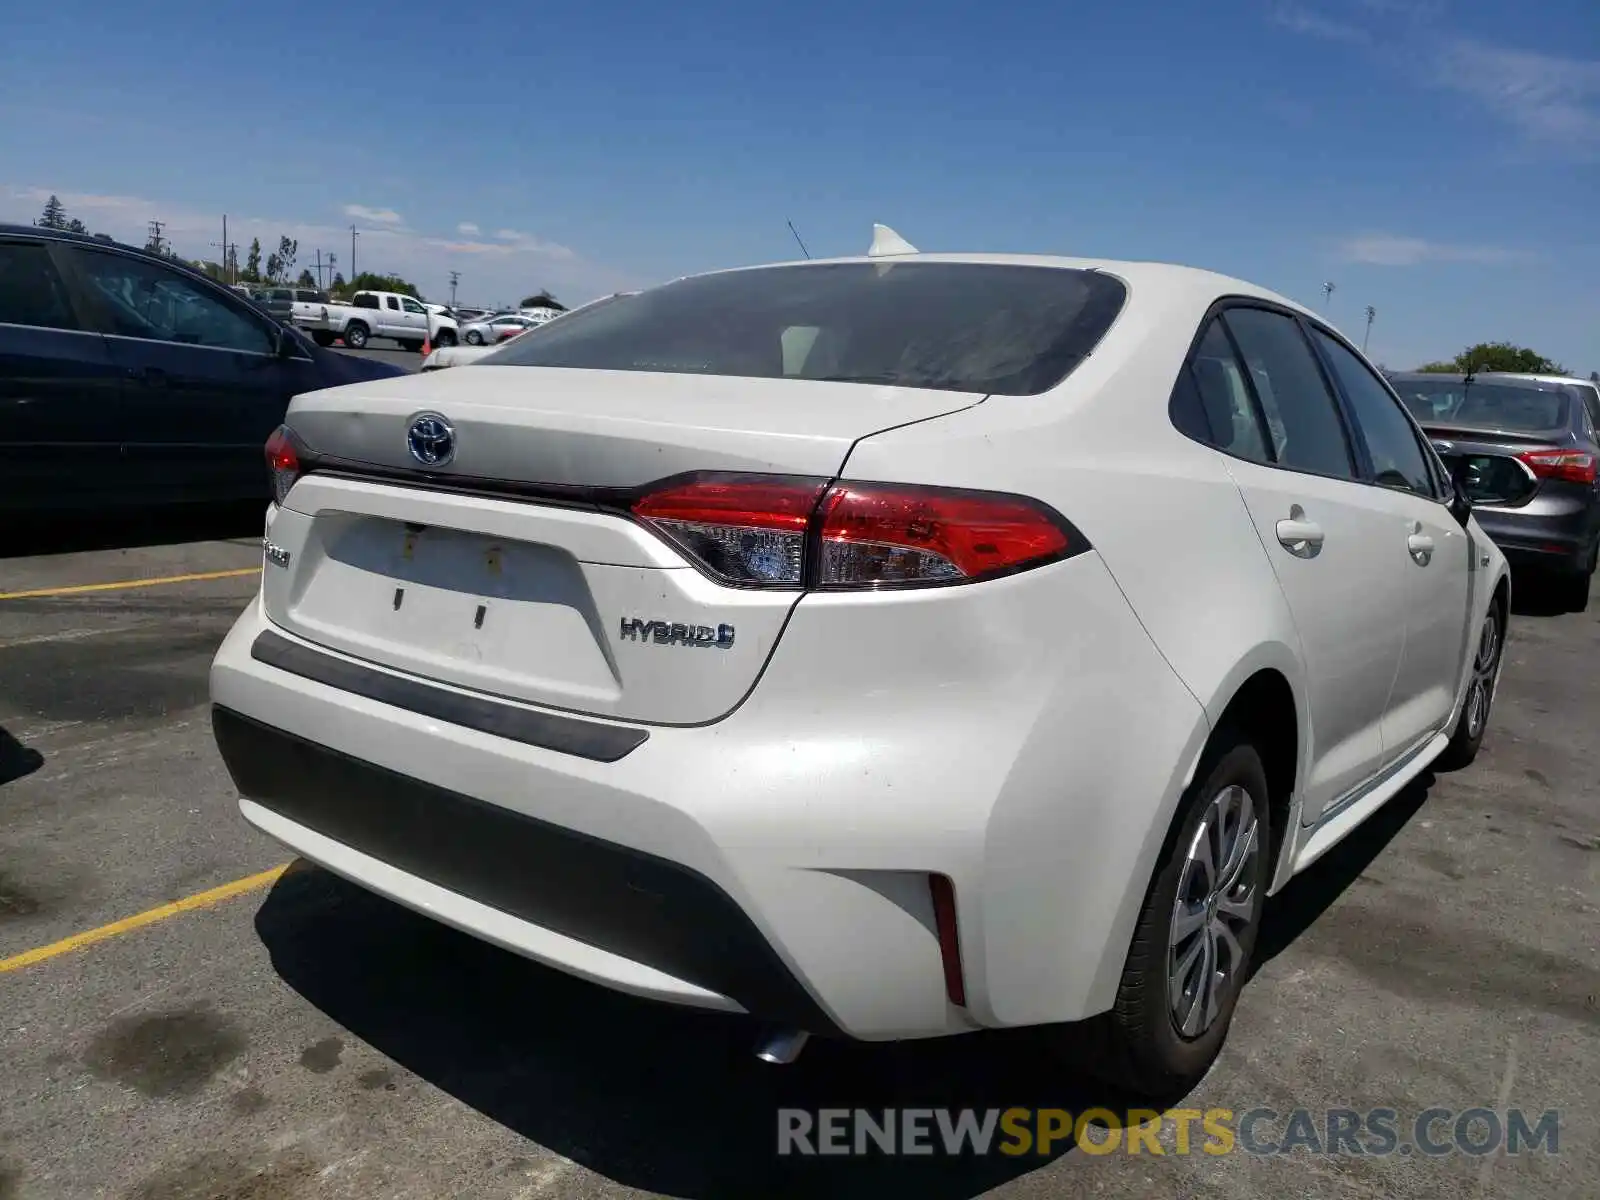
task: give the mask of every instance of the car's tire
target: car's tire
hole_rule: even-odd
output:
[[[1488,612],[1481,626],[1469,670],[1471,674],[1461,712],[1448,745],[1435,761],[1434,766],[1441,770],[1456,770],[1471,764],[1479,752],[1492,706],[1505,639],[1506,623],[1499,601],[1491,600]]]
[[[360,322],[352,322],[344,329],[343,340],[348,348],[360,350],[367,346],[369,338],[369,331],[366,325]]]
[[[1258,751],[1245,737],[1220,729],[1181,804],[1142,905],[1113,1008],[1093,1023],[1100,1028],[1080,1031],[1069,1051],[1078,1062],[1110,1084],[1142,1097],[1174,1097],[1187,1093],[1207,1072],[1223,1045],[1240,992],[1250,975],[1272,870],[1271,808],[1265,771]]]
[[[483,337],[477,330],[469,330],[465,336],[465,340],[467,344],[477,346],[483,344]]]
[[[316,345],[325,348],[332,346],[336,339],[335,335],[332,332],[324,330],[316,330],[312,332],[312,337]]]
[[[454,331],[441,329],[435,342],[435,346],[452,347],[457,344],[457,337]]]

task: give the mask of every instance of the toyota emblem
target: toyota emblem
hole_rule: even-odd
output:
[[[440,467],[449,463],[455,454],[455,431],[449,421],[440,414],[430,412],[417,415],[410,424],[406,439],[411,456],[424,467]]]

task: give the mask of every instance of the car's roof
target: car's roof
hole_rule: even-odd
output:
[[[1470,376],[1475,384],[1489,383],[1518,385],[1529,390],[1560,391],[1560,382],[1549,378],[1498,373],[1480,372]],[[1426,372],[1387,372],[1386,377],[1393,381],[1413,382],[1430,381],[1440,381],[1464,384],[1468,376],[1462,373]]]
[[[1593,380],[1574,376],[1552,374],[1513,372],[1481,372],[1479,378],[1487,375],[1497,379],[1514,379],[1556,384],[1580,384],[1592,387],[1596,385]]]
[[[1160,290],[1172,297],[1207,301],[1219,296],[1245,296],[1271,301],[1327,323],[1325,318],[1295,301],[1254,284],[1205,269],[1169,263],[1025,254],[963,253],[937,253],[921,252],[913,254],[807,259],[727,269],[733,271],[755,270],[779,266],[812,267],[854,263],[881,266],[910,262],[1026,266],[1095,271],[1121,278],[1133,291]],[[722,274],[726,271],[712,271],[701,275]]]

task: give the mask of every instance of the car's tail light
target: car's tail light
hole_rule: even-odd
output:
[[[1012,495],[906,485],[827,481],[811,478],[713,474],[651,492],[630,506],[634,515],[688,554],[714,578],[737,585],[842,590],[928,586],[972,582],[1042,565],[1088,548],[1079,535],[1053,511],[1035,501]]]
[[[274,500],[281,505],[284,501],[302,471],[298,453],[286,427],[280,426],[269,438],[265,446],[265,456],[272,484]]]
[[[633,513],[697,560],[708,572],[722,581],[749,586],[800,587],[804,580],[805,547],[810,519],[827,481],[767,476],[715,476],[681,484],[647,495],[632,505]]]
[[[1062,557],[1071,549],[1071,538],[1059,518],[1031,500],[1005,495],[902,486],[845,482],[832,486],[822,504],[821,558],[817,584],[825,588],[881,587],[963,582],[1005,574]]]
[[[965,1006],[966,1002],[956,904],[952,881],[943,874],[933,874],[928,876],[948,1000],[955,1005]]]
[[[1537,477],[1591,485],[1597,480],[1597,456],[1585,451],[1551,449],[1528,451],[1518,455],[1519,459],[1528,466]]]

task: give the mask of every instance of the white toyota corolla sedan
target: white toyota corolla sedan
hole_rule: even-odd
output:
[[[1266,900],[1426,769],[1475,757],[1494,695],[1509,606],[1508,569],[1393,391],[1349,341],[1305,309],[1250,284],[1187,267],[1046,257],[922,254],[883,230],[870,256],[700,274],[581,312],[524,335],[479,368],[383,380],[299,396],[266,450],[277,496],[267,515],[262,591],[222,644],[210,676],[216,736],[248,821],[313,862],[454,927],[596,983],[657,1000],[764,1018],[763,1056],[788,1061],[810,1034],[883,1041],[1092,1020],[1100,1072],[1152,1090],[1196,1080],[1218,1052],[1250,965]]]

